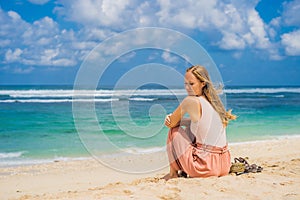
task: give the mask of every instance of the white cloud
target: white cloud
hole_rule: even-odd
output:
[[[236,34],[229,32],[225,32],[224,31],[222,40],[220,41],[220,45],[219,45],[222,49],[226,49],[230,50],[235,49],[244,49],[246,45],[244,39],[239,36]]]
[[[102,16],[104,16],[103,21],[104,23],[111,24],[116,24],[120,20],[122,16],[120,15],[125,11],[126,7],[129,3],[129,1],[127,0],[113,0],[115,1],[107,0],[103,0],[102,3],[101,9],[102,11]]]
[[[190,0],[185,1],[175,0],[173,1],[167,0],[145,1],[129,0],[122,1],[94,0],[61,0],[61,7],[57,7],[56,11],[66,19],[80,24],[91,31],[84,32],[91,38],[96,37],[102,39],[107,35],[100,31],[101,29],[122,31],[132,28],[144,26],[159,26],[180,29],[197,29],[203,32],[217,31],[223,35],[220,41],[214,41],[211,43],[219,44],[219,47],[230,50],[241,50],[248,46],[260,49],[265,49],[270,48],[270,44],[266,30],[265,25],[255,9],[255,7],[258,1],[229,1],[225,2],[216,0],[207,1],[203,0],[196,1]],[[231,38],[228,36],[234,36]]]
[[[95,41],[99,42],[102,41],[115,34],[116,32],[113,31],[108,29],[100,28],[90,27],[86,27],[77,32],[78,37],[86,38],[86,40],[91,41]]]
[[[60,30],[58,23],[49,17],[45,17],[30,24],[23,20],[18,13],[12,11],[4,12],[0,7],[0,22],[1,26],[0,35],[1,38],[0,43],[1,48],[0,52],[3,56],[3,61],[6,63],[17,63],[34,66],[74,66],[80,62],[84,57],[82,52],[86,55],[87,51],[91,50],[95,46],[95,42],[79,42],[77,37],[84,37],[72,30],[65,30],[67,29]],[[82,44],[76,46],[75,44]]]
[[[50,45],[52,42],[52,38],[42,37],[40,38],[36,41],[37,46],[38,45],[39,46],[43,46]]]
[[[23,52],[21,49],[18,48],[14,50],[14,51],[10,49],[9,48],[5,54],[5,61],[10,62],[18,61],[22,58],[20,57]]]
[[[77,42],[73,42],[72,45],[73,48],[76,49],[80,50],[85,49],[90,49],[94,48],[97,44],[96,42],[86,41],[87,42],[81,41],[83,42],[78,41]]]
[[[218,20],[225,22],[222,24],[213,23],[212,26],[215,26],[222,34],[222,39],[218,43],[220,48],[230,50],[240,50],[244,49],[248,47],[258,49],[268,49],[272,46],[267,33],[267,28],[263,21],[260,17],[258,13],[255,9],[255,4],[252,2],[236,2],[221,6],[217,10],[222,13],[222,6],[225,10],[224,14],[227,14]]]
[[[128,27],[128,23],[129,19],[133,20],[130,12],[126,9],[129,4],[129,0],[113,0],[115,1],[107,0],[63,0],[60,2],[64,7],[56,7],[55,11],[66,18],[67,20],[76,22],[88,27],[102,27],[106,26],[107,27],[119,29],[119,27],[124,27],[122,28]]]
[[[0,71],[9,72],[7,73],[22,74],[28,74],[32,72],[35,68],[31,66],[29,67],[13,67],[6,65],[7,66],[0,67]]]
[[[275,17],[277,18],[273,18],[270,22],[270,25],[274,27],[280,27],[281,19],[281,17]]]
[[[140,26],[153,26],[157,25],[156,19],[154,16],[155,13],[157,8],[156,7],[156,6],[152,4],[148,1],[146,1],[138,5],[137,5],[135,10],[132,12],[133,20],[131,20]]]
[[[41,60],[42,62],[46,64],[46,63],[50,63],[51,61],[55,59],[55,57],[59,55],[59,49],[45,49],[43,53],[42,52]]]
[[[286,54],[292,56],[300,56],[300,30],[296,30],[296,31],[289,33],[283,34],[281,37],[281,42],[284,47],[285,51]]]
[[[270,43],[265,30],[264,24],[262,20],[259,16],[257,12],[253,9],[248,12],[248,22],[249,28],[252,34],[252,35],[256,42],[255,45],[255,47],[263,49],[270,47]]]
[[[179,60],[177,56],[170,55],[172,54],[167,50],[168,51],[163,51],[162,56],[161,56],[164,60],[165,62],[170,63],[175,63],[179,61]]]
[[[236,59],[240,59],[242,57],[242,53],[240,52],[235,52],[234,54],[233,52],[233,57]]]
[[[184,1],[156,0],[159,6],[159,10],[156,11],[156,16],[158,16],[157,20],[160,25],[170,27],[196,28],[207,28],[211,21],[211,16],[208,15],[208,12],[212,11],[213,13],[216,4],[216,0],[206,1],[194,1],[190,0]]]
[[[147,61],[151,61],[151,62],[161,56],[160,54],[159,56],[159,53],[155,51],[155,52],[149,55],[147,59],[149,60]]]
[[[13,69],[13,73],[20,74],[26,74],[30,73],[35,69],[31,66],[27,68],[25,68],[17,67]]]
[[[51,62],[52,65],[55,66],[64,66],[68,67],[69,66],[73,66],[77,64],[77,61],[70,59],[64,58],[60,58],[62,59],[56,59]]]
[[[268,51],[269,55],[271,60],[281,60],[285,58],[284,56],[280,55],[279,51],[278,53],[278,48],[270,48]]]
[[[300,27],[300,0],[293,0],[295,1],[288,2],[284,2],[283,7],[282,19],[284,24],[290,26],[295,26]]]
[[[1,27],[0,32],[0,38],[3,39],[14,41],[17,43],[21,42],[20,37],[20,33],[25,31],[28,28],[29,24],[22,20],[22,19],[19,14],[13,11],[4,12],[0,6],[0,23]]]
[[[119,62],[123,63],[128,62],[128,61],[136,56],[136,52],[132,51],[133,52],[130,52],[124,55],[119,58],[118,59]]]
[[[8,13],[7,13],[9,17],[11,17],[13,21],[17,21],[22,19],[21,18],[19,14],[13,11],[8,11]]]
[[[171,28],[181,31],[195,31],[208,35],[212,34],[218,36],[209,38],[211,46],[216,44],[218,48],[235,52],[234,57],[239,58],[239,53],[246,49],[266,53],[270,59],[277,60],[284,58],[279,54],[283,47],[287,55],[299,55],[299,32],[286,33],[281,36],[281,42],[278,42],[278,34],[283,22],[289,26],[300,26],[300,0],[296,0],[283,4],[283,15],[270,20],[272,21],[266,25],[255,8],[259,1],[211,0],[212,1],[200,0],[196,1],[192,0],[158,0],[154,1],[124,0],[60,0],[53,11],[59,20],[64,20],[76,24],[76,29],[67,29],[50,17],[44,17],[32,23],[27,23],[16,11],[3,11],[0,7],[0,54],[6,63],[18,62],[25,65],[36,66],[74,66],[79,64],[89,52],[100,42],[121,31],[137,27],[152,26]],[[129,45],[142,44],[150,36],[142,35],[126,41],[110,46],[105,53],[110,54],[120,52],[122,48]],[[169,42],[174,42],[174,39],[157,35],[155,43],[162,44]],[[176,62],[175,58],[167,51],[160,56],[168,62]],[[43,5],[49,0],[27,0],[31,3]]]
[[[27,45],[35,45],[37,41],[42,40],[44,41],[40,41],[40,42],[48,45],[50,41],[53,45],[55,38],[55,36],[60,34],[59,28],[57,23],[53,21],[54,20],[48,17],[45,17],[41,19],[40,20],[34,21],[32,25],[28,25],[27,28],[22,34],[23,43]],[[49,42],[44,42],[47,41]]]
[[[62,51],[58,48],[55,49],[45,49],[37,54],[38,55],[30,56],[30,54],[22,59],[21,63],[27,65],[47,66],[51,66],[64,67],[74,66],[77,64],[78,60],[75,59],[75,56],[66,57],[67,53],[61,52]]]

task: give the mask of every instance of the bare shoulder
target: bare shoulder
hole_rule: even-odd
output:
[[[183,101],[190,102],[198,102],[199,101],[198,97],[194,96],[189,96],[185,97]]]
[[[195,122],[195,121],[199,120],[201,111],[201,105],[198,97],[192,96],[188,96],[183,100],[182,105],[183,111],[189,114],[190,119]]]
[[[182,102],[182,106],[184,107],[188,107],[193,106],[191,107],[195,106],[199,106],[199,101],[198,97],[194,96],[187,96],[187,98],[186,96]]]

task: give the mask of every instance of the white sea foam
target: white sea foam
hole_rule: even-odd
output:
[[[0,152],[0,159],[14,158],[18,158],[20,157],[25,153],[27,152],[23,151],[19,151],[17,152]]]
[[[41,97],[39,98],[50,97],[60,98],[65,97],[74,97],[78,98],[83,97],[105,97],[128,96],[145,96],[152,95],[150,96],[177,95],[184,95],[186,94],[185,90],[179,89],[174,90],[162,89],[139,89],[137,90],[0,90],[0,95],[9,95],[10,97],[17,98],[28,98]]]
[[[273,97],[280,98],[284,98],[286,96],[282,95],[276,95]]]
[[[232,146],[236,146],[248,144],[249,144],[266,143],[272,141],[278,141],[287,139],[291,139],[295,138],[296,139],[300,138],[300,135],[279,135],[275,136],[268,136],[270,137],[264,136],[264,138],[256,140],[245,141],[239,142],[230,142],[229,145]]]
[[[161,97],[174,96],[185,96],[187,92],[183,89],[148,89],[126,90],[61,90],[45,90],[32,89],[30,90],[0,90],[0,97],[1,95],[0,103],[13,103],[17,102],[24,103],[51,103],[74,102],[104,102],[117,101],[121,99],[126,99],[132,101],[152,101],[156,100]],[[300,87],[283,87],[279,88],[244,88],[226,89],[223,91],[227,94],[270,94],[274,94],[274,97],[279,98],[285,97],[283,96],[285,95],[277,93],[300,93]]]
[[[147,154],[159,152],[165,151],[165,147],[159,147],[143,148],[138,148],[134,147],[136,148],[130,148],[122,149],[124,152],[132,154]]]
[[[56,103],[73,102],[106,102],[119,101],[119,99],[115,98],[109,98],[105,99],[14,99],[4,100],[0,100],[0,103],[17,103],[15,102],[24,103]]]
[[[230,94],[248,93],[260,93],[264,94],[287,93],[300,93],[300,88],[287,88],[281,87],[283,88],[250,88],[232,89],[225,89],[225,93]]]
[[[54,157],[56,158],[42,159],[32,159],[28,158],[18,159],[10,159],[0,160],[0,167],[8,167],[19,166],[30,165],[43,164],[57,162],[77,161],[83,160],[86,160],[93,159],[90,157]]]
[[[71,98],[73,97],[77,98],[88,97],[88,98],[95,97],[115,97],[124,96],[128,97],[143,96],[157,96],[180,95],[186,95],[186,91],[183,89],[148,89],[126,90],[102,90],[104,89],[96,90],[64,90],[60,89],[56,90],[50,90],[46,89],[42,90],[36,89],[29,90],[0,90],[0,96],[4,96],[16,98],[37,98],[35,97],[44,98],[48,97],[59,98],[67,97]],[[228,94],[251,93],[275,94],[278,93],[300,93],[300,87],[283,87],[279,88],[241,88],[225,89],[224,92]]]
[[[129,100],[134,101],[153,101],[157,99],[153,98],[141,98],[135,97],[137,98],[129,98]]]

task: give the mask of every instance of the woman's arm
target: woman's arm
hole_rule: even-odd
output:
[[[201,111],[201,107],[198,99],[194,97],[186,97],[182,102],[176,109],[173,113],[166,116],[165,121],[165,125],[170,128],[172,128],[180,125],[181,120],[182,121],[182,125],[189,125],[191,120],[196,121],[198,120],[201,114],[199,111]],[[191,119],[189,120],[182,117],[187,113],[188,113]]]
[[[165,120],[165,124],[168,128],[172,128],[178,126],[179,126],[179,124],[184,114],[182,108],[182,104],[180,104],[173,113],[166,116]]]

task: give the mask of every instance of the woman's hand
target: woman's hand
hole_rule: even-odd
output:
[[[170,118],[171,114],[167,114],[169,115],[166,115],[165,120],[165,122],[164,122],[166,126],[170,128],[171,123],[171,119]]]
[[[185,113],[186,112],[182,109],[182,105],[180,104],[175,110],[173,113],[169,114],[165,117],[165,125],[169,128],[171,128],[176,127],[180,125],[180,122],[182,118]]]

